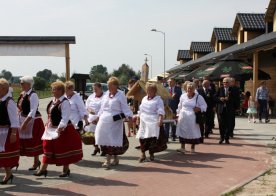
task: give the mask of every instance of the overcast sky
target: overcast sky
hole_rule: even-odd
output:
[[[107,67],[109,72],[124,63],[129,64],[135,71],[139,70],[144,62],[145,57],[144,54],[147,53],[153,55],[153,75],[163,71],[163,34],[149,31],[153,28],[166,32],[166,69],[172,68],[177,62],[176,57],[179,49],[189,49],[190,41],[210,41],[213,27],[232,27],[234,22],[235,17],[237,12],[256,13],[264,13],[270,0],[148,0],[0,0],[0,22],[1,26],[0,31],[0,36],[76,36],[76,45],[71,45],[71,72],[84,73],[89,73],[90,69],[93,65],[102,64]],[[65,72],[65,62],[64,58],[51,57],[4,57],[0,56],[0,70],[5,69],[10,71],[15,75],[34,75],[39,71],[45,68],[51,69],[55,73],[59,74]]]

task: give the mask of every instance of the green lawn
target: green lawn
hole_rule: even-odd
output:
[[[45,98],[47,98],[52,96],[51,91],[52,90],[47,90],[43,91],[36,91],[38,95],[38,96],[40,99]],[[17,101],[20,94],[22,90],[21,89],[19,86],[12,86],[14,92],[13,93],[13,98],[16,102]]]

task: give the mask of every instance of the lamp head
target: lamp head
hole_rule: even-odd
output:
[[[150,30],[156,32],[158,30],[154,29],[152,29]]]

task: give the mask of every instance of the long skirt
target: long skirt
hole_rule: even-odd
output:
[[[79,133],[77,132],[72,124],[69,124],[57,139],[49,140],[43,140],[43,148],[44,154],[43,159],[43,163],[50,164],[54,164],[58,166],[64,165],[68,165],[74,163],[75,163],[81,160],[83,156],[81,138]]]
[[[15,143],[11,143],[10,140],[11,130],[9,130],[6,141],[5,146],[5,150],[4,152],[0,152],[0,168],[3,167],[12,167],[16,166],[19,162],[20,153],[20,149],[19,136],[17,132],[17,138]]]
[[[179,117],[176,131],[177,137],[178,135],[180,139],[180,143],[197,144],[201,143],[200,142],[201,134],[199,124],[196,123],[196,118],[195,114],[193,110],[182,110],[179,115]]]
[[[141,139],[139,139],[140,143],[141,151],[142,152],[150,151],[148,152],[151,154],[163,151],[167,149],[167,141],[164,130],[163,126],[161,126],[160,129],[159,137],[157,140],[157,137],[153,137]]]
[[[126,138],[125,130],[123,133],[123,145],[121,147],[107,146],[101,146],[101,150],[106,154],[111,155],[121,155],[123,154],[128,150],[129,146],[129,142],[127,136]]]
[[[41,118],[38,118],[34,120],[32,138],[30,139],[20,139],[20,155],[22,156],[26,156],[30,157],[37,156],[43,154],[43,151],[42,142],[41,138],[44,132],[45,128],[45,127]]]

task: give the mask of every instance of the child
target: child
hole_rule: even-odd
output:
[[[248,116],[248,120],[249,124],[251,121],[251,117],[253,121],[254,124],[256,122],[255,117],[256,112],[257,114],[256,105],[254,99],[253,100],[252,96],[250,96],[248,102],[248,107],[247,112]]]

